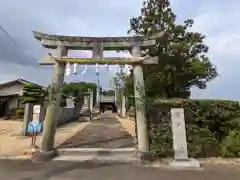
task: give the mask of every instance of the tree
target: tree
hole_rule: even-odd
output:
[[[120,71],[116,73],[116,75],[117,76],[113,77],[112,82],[114,86],[114,90],[115,89],[121,93],[125,93],[125,87],[124,89],[128,76],[126,76],[126,75],[123,71],[123,67],[124,69],[123,65],[120,65]]]
[[[127,96],[127,95],[131,94],[132,90],[131,92],[132,88],[133,90],[132,86],[129,87],[125,85],[129,82],[132,82],[129,80],[128,82],[128,75],[127,77],[123,71],[123,65],[120,65],[120,71],[116,73],[116,75],[117,76],[113,77],[112,81],[114,88],[115,90],[116,88],[116,100],[118,104],[121,104],[121,100],[122,100],[121,96],[122,94]]]
[[[23,97],[24,103],[41,103],[45,101],[46,99],[47,101],[48,91],[48,90],[39,85],[31,83],[26,83],[24,84],[23,93]]]
[[[102,91],[102,95],[107,96],[114,96],[115,95],[115,91],[111,89],[110,90],[104,91]]]
[[[73,83],[64,83],[63,87],[62,88],[63,94],[66,96],[72,96],[74,97],[76,101],[81,101],[83,99],[84,95],[87,95],[89,89],[93,91],[93,97],[95,100],[96,96],[96,88],[97,88],[96,84],[92,83],[82,82],[75,82]]]
[[[186,20],[183,24],[175,24],[176,16],[172,11],[169,0],[149,0],[144,1],[140,16],[130,19],[130,28],[129,33],[133,33],[136,35],[150,35],[164,31],[166,32],[164,37],[157,41],[156,46],[145,51],[144,54],[152,56],[158,56],[159,61],[157,65],[144,66],[144,74],[146,89],[146,93],[148,97],[163,97],[168,98],[179,97],[188,98],[190,95],[190,87],[195,86],[201,89],[205,89],[207,83],[215,78],[218,74],[215,66],[211,63],[206,55],[208,51],[208,46],[204,44],[205,36],[197,32],[190,32],[189,29],[193,25],[194,21],[191,19]],[[132,76],[129,76],[125,84],[125,88],[130,95],[133,91],[133,83]]]

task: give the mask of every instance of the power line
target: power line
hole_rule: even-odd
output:
[[[33,57],[29,57],[29,55],[27,55],[22,47],[9,33],[0,25],[0,28],[2,31],[6,36],[7,37],[9,38],[15,48],[21,52],[19,53],[22,53],[28,60],[33,61],[30,59],[35,59]]]

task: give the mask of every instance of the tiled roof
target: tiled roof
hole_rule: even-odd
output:
[[[2,84],[0,84],[0,88],[12,85],[17,84],[21,83],[20,84],[28,83],[32,83],[38,85],[38,84],[32,82],[22,79],[15,79],[17,80],[7,82]]]

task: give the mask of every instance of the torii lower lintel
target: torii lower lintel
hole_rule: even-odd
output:
[[[80,64],[86,64],[91,65],[98,64],[102,65],[106,64],[113,65],[122,65],[127,64],[131,65],[138,64],[157,64],[158,62],[158,57],[117,57],[113,57],[95,58],[90,58],[72,57],[56,57],[49,53],[49,56],[46,56],[39,61],[39,64],[44,65],[52,65],[56,62],[54,61],[61,63],[66,63],[75,64],[73,63]]]

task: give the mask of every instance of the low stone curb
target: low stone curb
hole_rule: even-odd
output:
[[[18,156],[0,156],[0,160],[30,160],[31,158],[31,156],[27,155],[20,155]]]
[[[203,167],[206,165],[221,165],[236,166],[240,166],[240,158],[210,158],[202,159],[204,158],[200,158],[198,159],[197,159]],[[173,158],[164,158],[166,159],[155,160],[157,161],[146,163],[139,163],[141,162],[136,163],[136,160],[134,164],[148,167],[165,168],[171,168],[168,164],[168,162]],[[31,151],[28,151],[28,154],[24,155],[8,156],[10,155],[0,155],[0,160],[31,160],[32,156]],[[89,160],[98,160],[93,157],[87,157],[87,159],[83,157],[81,159],[80,155],[79,158],[75,159],[77,158],[73,156],[59,156],[56,158],[52,160],[55,161],[74,161]],[[133,160],[132,159],[128,159],[130,160],[125,162],[133,162]],[[103,162],[105,160],[100,160],[101,158],[99,160]],[[200,170],[202,169],[197,169]]]
[[[202,164],[216,164],[214,165],[218,164],[227,165],[240,166],[240,158],[198,158],[200,159],[196,159]]]

